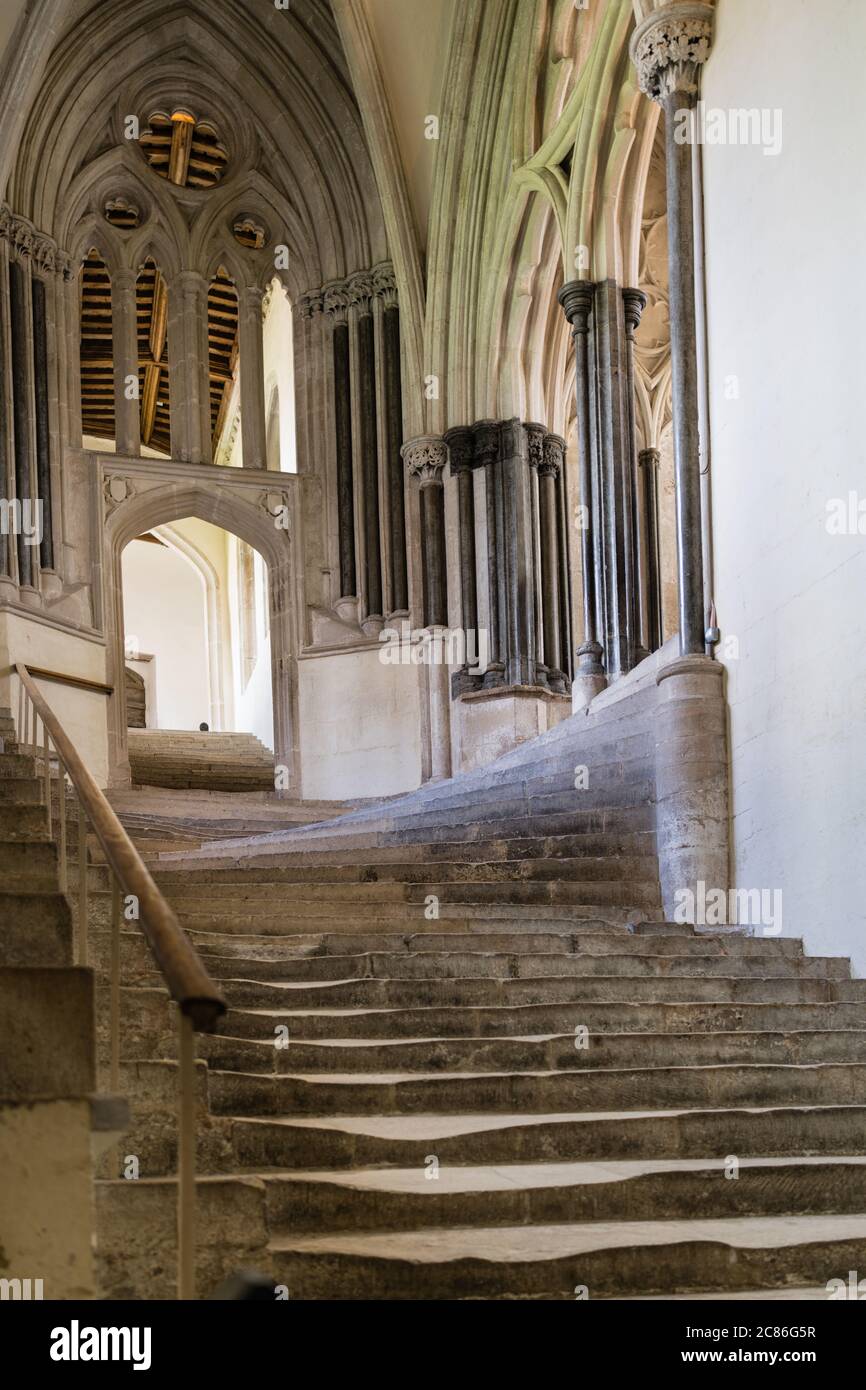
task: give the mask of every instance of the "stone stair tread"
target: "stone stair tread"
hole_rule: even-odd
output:
[[[627,1110],[507,1114],[490,1112],[479,1114],[426,1114],[287,1116],[234,1115],[235,1123],[287,1128],[330,1130],[352,1135],[388,1140],[432,1141],[464,1135],[517,1128],[567,1124],[589,1126],[599,1122],[610,1123],[638,1120],[652,1121],[702,1116],[801,1114],[805,1112],[816,1114],[839,1110],[866,1113],[866,1107],[857,1105],[831,1105],[797,1104],[766,1106],[742,1105],[723,1107],[682,1107],[660,1110]]]
[[[378,1192],[430,1195],[504,1191],[623,1182],[654,1174],[681,1173],[707,1173],[717,1175],[724,1171],[724,1160],[648,1158],[644,1159],[511,1164],[469,1165],[441,1164],[436,1180],[429,1180],[425,1167],[287,1170],[271,1170],[261,1175],[267,1182],[332,1184],[342,1188]],[[787,1172],[797,1168],[819,1168],[823,1166],[866,1166],[866,1155],[838,1156],[777,1157],[744,1157],[738,1161],[740,1169]]]
[[[269,1243],[271,1251],[319,1254],[361,1255],[370,1258],[406,1260],[418,1264],[471,1259],[521,1263],[578,1256],[602,1249],[694,1243],[718,1243],[736,1249],[782,1248],[822,1241],[866,1240],[866,1214],[836,1216],[754,1217],[628,1222],[598,1222],[563,1225],[472,1228],[455,1227],[393,1232],[336,1233],[302,1237],[276,1236]]]

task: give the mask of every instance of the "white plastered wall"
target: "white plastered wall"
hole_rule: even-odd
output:
[[[703,95],[708,108],[765,108],[782,111],[782,153],[766,157],[760,148],[717,144],[704,149],[715,584],[731,714],[733,817],[733,882],[740,887],[782,888],[785,934],[803,935],[810,952],[851,955],[860,974],[866,972],[866,652],[863,611],[866,594],[866,536],[827,534],[827,501],[866,493],[863,459],[863,325],[866,320],[866,283],[862,263],[866,202],[857,159],[866,144],[866,115],[861,97],[866,11],[861,0],[761,0],[720,0],[714,49],[704,74]]]

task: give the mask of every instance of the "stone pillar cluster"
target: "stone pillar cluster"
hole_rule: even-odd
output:
[[[646,302],[643,292],[634,288],[619,289],[613,281],[566,283],[558,297],[572,329],[575,358],[578,450],[578,488],[581,516],[584,639],[577,651],[577,678],[587,701],[612,679],[626,673],[653,648],[648,622],[649,592],[647,526],[638,460],[634,384],[634,335]]]
[[[641,90],[662,107],[665,117],[673,429],[676,488],[680,648],[682,655],[699,655],[705,652],[706,615],[704,609],[702,513],[699,442],[699,390],[696,345],[695,224],[695,152],[693,142],[678,140],[679,114],[684,111],[694,116],[699,94],[700,71],[709,56],[713,25],[713,6],[689,0],[655,9],[635,30],[630,48]]]
[[[487,666],[483,674],[472,659],[453,678],[453,694],[499,688],[539,688],[564,695],[569,690],[571,673],[566,550],[567,542],[563,475],[565,442],[539,425],[514,419],[503,421],[484,420],[448,431],[444,438],[448,448],[451,474],[457,478],[461,609],[468,650],[476,656],[481,649],[479,589],[485,593]],[[475,474],[480,476],[477,505]]]
[[[55,571],[56,527],[58,523],[53,503],[59,406],[56,351],[57,327],[63,316],[68,284],[72,279],[71,263],[52,241],[5,206],[0,206],[0,503],[3,509],[0,530],[0,586],[25,604],[39,606],[43,595],[56,593],[61,583]]]
[[[338,584],[337,604],[356,603],[360,620],[372,632],[388,617],[409,613],[404,486],[401,446],[403,432],[399,310],[395,278],[387,262],[305,295],[298,306],[302,316],[310,319],[324,313],[329,332],[329,373],[332,379]]]

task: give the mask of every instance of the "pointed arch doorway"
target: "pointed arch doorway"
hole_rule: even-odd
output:
[[[141,480],[129,478],[129,467],[114,470],[106,460],[104,493],[115,498],[115,507],[104,526],[105,622],[108,682],[114,688],[108,707],[109,785],[126,785],[130,779],[127,730],[122,554],[129,542],[149,531],[189,517],[204,521],[231,533],[259,553],[266,567],[270,643],[274,754],[277,767],[285,770],[281,790],[286,797],[299,797],[301,786],[298,728],[296,612],[291,533],[276,526],[258,491],[228,478],[218,486],[191,481],[188,485],[158,483],[136,494]],[[116,499],[126,488],[126,496]]]

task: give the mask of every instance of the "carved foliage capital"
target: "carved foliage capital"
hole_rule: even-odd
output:
[[[678,0],[648,16],[636,29],[630,42],[630,53],[636,68],[640,89],[651,99],[658,102],[675,93],[694,95],[698,89],[700,69],[709,56],[713,33],[713,9],[709,4]]]
[[[557,479],[560,475],[563,467],[565,452],[565,442],[560,436],[553,434],[547,434],[544,439],[543,446],[543,460],[539,470],[540,477],[551,476]]]
[[[448,445],[442,436],[419,436],[402,445],[401,453],[410,476],[418,478],[422,488],[442,483],[442,474],[448,459]]]

